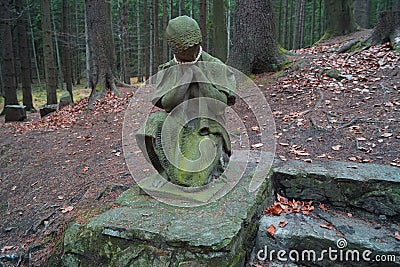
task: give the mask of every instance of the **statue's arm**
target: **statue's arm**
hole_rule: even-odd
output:
[[[175,108],[176,106],[185,101],[185,95],[188,89],[188,85],[182,85],[174,88],[170,90],[163,96],[162,95],[161,101],[162,107],[168,112],[169,112]]]

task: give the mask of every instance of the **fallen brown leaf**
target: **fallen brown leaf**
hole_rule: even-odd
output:
[[[277,199],[280,203],[284,204],[288,204],[288,199],[284,197],[279,194],[277,194]]]
[[[329,209],[324,205],[326,204],[320,203],[318,207],[319,208],[324,211],[327,211]]]
[[[14,248],[14,246],[5,246],[1,249],[1,253],[3,253],[8,250],[10,250]]]
[[[395,238],[400,241],[400,232],[395,232]]]
[[[267,228],[267,231],[270,235],[271,236],[273,237],[274,236],[276,231],[276,227],[272,224]]]
[[[288,223],[288,221],[286,220],[282,220],[284,221],[280,221],[278,225],[279,227],[284,228]]]
[[[251,145],[251,148],[259,148],[263,146],[263,144],[262,143],[259,143]]]
[[[61,208],[61,212],[64,213],[66,213],[71,211],[75,208],[72,206],[68,206],[64,208]]]
[[[327,224],[321,224],[320,226],[321,228],[325,228],[330,230],[333,229],[333,225],[329,223],[325,223]]]

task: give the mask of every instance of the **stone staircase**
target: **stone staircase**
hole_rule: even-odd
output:
[[[251,258],[249,265],[258,266],[400,266],[400,239],[394,235],[400,232],[400,169],[395,167],[370,164],[351,164],[343,162],[334,162],[308,163],[297,161],[289,161],[275,163],[271,180],[274,193],[290,199],[312,201],[316,209],[308,213],[296,212],[288,213],[282,212],[280,216],[262,216]],[[277,228],[273,236],[266,230],[272,225]],[[324,204],[324,210],[317,207],[320,203]],[[279,227],[280,223],[285,221],[286,226]]]

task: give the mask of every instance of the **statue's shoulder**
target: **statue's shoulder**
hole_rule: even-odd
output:
[[[159,65],[158,70],[159,71],[164,70],[176,64],[175,63],[173,60],[171,60],[163,64]]]
[[[201,56],[202,60],[202,61],[211,62],[220,63],[224,63],[218,59],[219,58],[214,57],[206,52],[204,51],[203,51]]]

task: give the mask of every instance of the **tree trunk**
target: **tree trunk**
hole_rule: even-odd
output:
[[[97,99],[106,95],[106,91],[118,92],[115,83],[115,66],[116,62],[114,42],[112,32],[110,2],[105,0],[85,0],[88,34],[88,42],[90,58],[90,70],[89,77],[91,92],[89,103],[89,109]]]
[[[320,21],[319,25],[320,35],[321,37],[324,33],[325,20],[324,11],[325,10],[322,5],[323,5],[324,1],[323,0],[319,0],[319,15]]]
[[[282,8],[283,3],[281,2],[284,0],[279,0],[279,6],[278,17],[276,22],[277,36],[278,40],[277,38],[278,43],[282,43],[282,14],[283,6]]]
[[[168,23],[168,15],[167,4],[167,0],[162,0],[163,8],[163,16],[162,25],[163,25],[162,29],[166,30]],[[165,62],[168,60],[168,46],[167,39],[163,34],[162,43],[162,61]]]
[[[370,24],[371,6],[371,1],[369,0],[354,0],[354,18],[356,23],[361,27],[366,29],[370,28]]]
[[[51,16],[50,9],[50,5],[49,0],[41,0],[41,10],[42,16],[41,20],[43,36],[43,52],[45,71],[46,82],[47,100],[47,105],[53,104],[57,104],[57,96],[56,92],[57,86],[57,75],[56,64],[54,56],[54,50],[52,40],[51,21],[50,14]]]
[[[144,33],[144,47],[145,67],[145,74],[146,78],[149,78],[150,76],[150,69],[149,42],[149,28],[148,11],[147,0],[144,0],[143,3],[143,9]]]
[[[70,30],[70,23],[69,21],[70,11],[68,3],[68,0],[63,0],[62,3],[62,23],[63,33],[62,37],[63,41],[63,56],[64,76],[64,80],[66,84],[66,88],[71,98],[72,103],[73,102],[72,81],[72,66],[71,53]]]
[[[213,35],[214,56],[221,60],[221,61],[225,62],[227,58],[227,32],[225,19],[224,0],[213,0],[213,14],[214,12],[213,19]]]
[[[394,2],[392,8],[393,11],[400,11],[400,0],[394,0]]]
[[[31,36],[32,48],[34,59],[36,73],[36,77],[39,84],[41,83],[40,76],[38,61],[36,53],[36,48],[34,38],[35,40],[35,35],[34,35],[32,23],[30,13],[30,9],[28,12],[28,18],[30,30]]]
[[[2,66],[3,88],[2,92],[5,99],[4,103],[4,107],[7,105],[18,105],[17,95],[16,90],[17,89],[14,56],[12,32],[12,21],[10,15],[11,6],[8,0],[2,0],[0,3],[0,17],[2,18],[0,21],[1,30],[2,46],[2,53],[3,59]],[[2,113],[3,115],[4,109]]]
[[[325,0],[325,7],[327,19],[327,27],[326,32],[329,37],[345,35],[355,31],[356,29],[356,25],[354,21],[353,13],[351,7],[351,2],[347,0]]]
[[[206,22],[207,18],[207,4],[206,0],[200,0],[200,27],[202,35],[202,44],[203,50],[207,50],[207,40],[206,42],[207,34]]]
[[[305,0],[300,0],[300,21],[299,44],[299,48],[304,47],[304,41],[305,23]]]
[[[288,33],[288,37],[287,41],[288,43],[287,48],[289,49],[293,49],[293,43],[294,29],[294,25],[293,20],[295,8],[294,7],[294,0],[291,0],[289,16],[290,16],[289,22]]]
[[[31,64],[31,60],[28,41],[27,32],[27,27],[26,18],[24,10],[23,0],[16,0],[15,3],[16,10],[18,17],[17,25],[18,39],[18,44],[20,59],[21,76],[20,74],[23,96],[23,105],[26,106],[26,110],[30,111],[34,109],[32,97],[31,86],[31,80],[32,82],[31,74],[31,70],[30,68]]]
[[[142,56],[142,50],[140,24],[140,1],[137,1],[136,14],[136,21],[137,45],[137,76],[138,82],[142,82],[143,80],[142,69],[142,65],[141,63],[142,59],[141,54]]]
[[[400,51],[400,11],[382,11],[378,16],[377,20],[377,24],[374,29],[372,35],[372,44],[379,44],[387,42],[391,42],[392,46],[396,51]]]
[[[121,55],[123,58],[123,77],[124,83],[129,84],[130,84],[130,52],[129,45],[128,18],[128,13],[127,0],[123,0],[122,5],[122,43],[123,55]]]
[[[159,13],[159,2],[158,0],[154,0],[154,60],[153,65],[154,73],[157,71],[160,60],[159,59],[160,50],[159,47],[159,21],[158,17]]]
[[[78,12],[78,6],[77,4],[79,0],[74,0],[75,14],[75,19],[74,24],[75,22],[75,36],[74,40],[75,45],[74,50],[75,50],[74,59],[75,59],[74,66],[74,78],[75,84],[80,84],[80,81],[82,77],[81,74],[82,61],[81,60],[81,54],[79,46],[82,42],[80,41],[80,37],[81,33],[79,29],[79,18],[78,14],[80,14],[80,12]],[[86,87],[89,87],[88,77],[87,76]],[[84,27],[86,33],[86,22],[84,22]],[[86,19],[85,16],[84,19]],[[86,44],[86,39],[85,42]]]
[[[273,7],[272,0],[245,0],[237,2],[235,10],[234,39],[232,51],[227,63],[246,74],[255,73],[260,73],[270,71],[275,71],[280,68],[285,59],[284,55],[279,53],[276,39]],[[250,17],[248,14],[252,14]]]
[[[228,3],[227,10],[227,58],[228,58],[230,53],[231,39],[231,0],[228,0],[227,5]]]
[[[300,21],[300,4],[301,0],[298,0],[297,2],[296,0],[295,18],[293,29],[293,39],[292,48],[294,49],[298,49],[300,45],[299,44]]]
[[[55,49],[58,74],[57,80],[57,84],[59,80],[60,82],[60,86],[63,91],[64,87],[62,80],[63,78],[61,62],[59,44],[58,46],[58,41],[57,30],[54,15],[53,9],[54,10],[53,4],[55,3],[51,2],[50,3],[50,9],[52,22],[53,28]]]
[[[287,37],[288,19],[288,8],[289,8],[288,4],[288,0],[285,0],[283,11],[283,25],[282,30],[281,45],[286,48],[287,46]]]
[[[154,18],[152,15],[153,15],[153,1],[150,1],[149,8],[149,15],[150,13],[149,20],[150,29],[149,32],[149,77],[150,77],[154,75],[153,69],[154,65],[154,26],[153,22]]]
[[[185,15],[186,14],[185,9],[185,1],[183,0],[179,0],[180,2],[180,15]]]
[[[310,38],[310,46],[314,44],[314,39],[315,23],[316,6],[316,0],[312,0],[312,14],[311,21]]]

